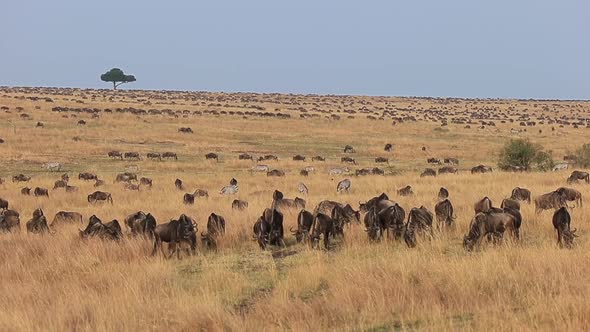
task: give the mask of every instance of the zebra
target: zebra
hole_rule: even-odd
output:
[[[60,163],[56,162],[49,162],[42,166],[45,168],[50,171],[61,171],[62,166]]]
[[[237,184],[233,185],[228,185],[224,187],[220,190],[220,194],[226,195],[230,195],[234,194],[238,192],[239,188]]]
[[[344,191],[349,192],[351,186],[351,182],[350,179],[345,179],[341,181],[340,181],[337,186],[337,193],[340,193]]]
[[[250,169],[254,172],[268,172],[270,170],[269,166],[265,165],[257,165],[251,168],[253,169]]]
[[[308,189],[306,185],[302,182],[301,181],[298,185],[298,189],[299,193],[301,193],[305,195],[308,195]]]
[[[349,168],[345,167],[341,168],[333,168],[329,170],[329,175],[337,175],[347,173],[350,171]]]

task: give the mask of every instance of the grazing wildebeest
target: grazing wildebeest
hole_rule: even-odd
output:
[[[527,201],[530,205],[531,199],[531,191],[525,188],[515,187],[512,191],[510,198],[514,200],[523,201]]]
[[[459,163],[459,159],[455,158],[444,158],[443,162],[446,164],[454,165],[458,165]]]
[[[151,152],[146,154],[147,158],[153,160],[157,160],[161,161],[162,159],[161,153]]]
[[[213,159],[217,161],[218,163],[219,159],[218,161],[218,155],[215,153],[210,152],[205,155],[206,160]]]
[[[176,153],[174,152],[165,152],[162,154],[162,158],[167,159],[171,159],[178,160],[178,157]]]
[[[449,197],[449,193],[447,189],[443,187],[441,187],[437,196],[439,200],[443,200],[448,198]]]
[[[170,254],[167,258],[171,258],[176,251],[177,257],[180,258],[180,248],[178,248],[182,242],[187,242],[190,247],[189,253],[196,254],[197,240],[196,234],[197,230],[197,226],[193,219],[183,214],[176,220],[172,220],[168,223],[157,225],[154,232],[154,244],[151,256],[156,255],[158,247],[160,248],[165,258],[166,256],[162,246],[162,242],[167,242]]]
[[[348,173],[351,171],[346,167],[342,167],[344,168],[333,168],[328,171],[329,175],[338,175],[346,173]]]
[[[223,237],[225,234],[225,227],[226,223],[225,219],[221,216],[212,212],[208,218],[207,227],[207,233],[201,233],[201,239],[205,246],[209,249],[217,249],[217,241],[219,237]]]
[[[471,169],[471,174],[480,173],[485,173],[492,172],[493,170],[491,167],[483,165],[479,165],[474,167]]]
[[[578,190],[571,188],[563,187],[556,189],[556,193],[557,192],[563,196],[566,202],[569,201],[575,202],[576,206],[581,207],[582,205],[582,194]]]
[[[341,162],[344,163],[348,163],[355,164],[356,166],[356,162],[354,158],[350,157],[341,157]]]
[[[124,158],[126,159],[130,159],[141,160],[141,156],[140,155],[138,152],[125,152],[124,154]]]
[[[321,156],[317,155],[319,156],[316,156],[312,157],[312,161],[323,161],[324,163],[325,159],[325,158]]]
[[[84,230],[79,230],[80,236],[83,240],[84,239],[97,236],[101,239],[118,240],[122,238],[122,230],[118,221],[114,220],[108,223],[104,223],[97,217],[94,215],[89,218],[89,223]]]
[[[79,173],[79,179],[86,180],[84,181],[94,180],[98,179],[97,175],[91,173],[85,172],[83,173]]]
[[[297,155],[293,156],[293,161],[305,161],[306,157],[301,155]]]
[[[52,221],[50,226],[53,228],[65,222],[68,223],[83,223],[83,216],[79,213],[76,212],[58,211]]]
[[[108,157],[113,158],[118,158],[122,160],[123,158],[123,154],[119,151],[111,151],[109,152],[108,153]]]
[[[553,192],[547,193],[539,196],[534,199],[535,209],[535,213],[538,214],[545,210],[554,209],[558,209],[561,207],[566,206],[566,200],[563,194],[554,190]]]
[[[375,157],[375,162],[378,163],[389,163],[389,159],[384,157],[377,157],[376,159]]]
[[[133,180],[137,181],[137,175],[133,173],[125,172],[126,173],[121,173],[116,175],[116,177],[115,182],[129,182]]]
[[[126,217],[124,221],[126,228],[130,231],[133,236],[140,235],[144,236],[151,239],[153,236],[157,223],[154,217],[149,213],[145,214],[143,211],[139,211]]]
[[[364,169],[359,169],[355,170],[355,176],[365,176],[371,174],[371,170],[366,168],[362,168]]]
[[[152,187],[153,183],[153,180],[151,178],[143,177],[140,180],[140,185],[149,186],[147,187]]]
[[[350,145],[346,145],[344,148],[344,153],[355,153],[355,149],[351,146]]]
[[[46,217],[44,215],[42,210],[39,208],[34,211],[31,219],[26,223],[27,233],[40,234],[49,233],[49,227],[47,223]]]
[[[273,194],[273,208],[279,210],[277,211],[281,211],[284,209],[305,209],[306,201],[298,197],[294,199],[288,199],[284,198],[283,193],[277,190],[275,190]]]
[[[420,175],[420,177],[433,176],[434,178],[437,174],[435,170],[430,168],[426,168]]]
[[[283,214],[275,209],[270,209],[266,208],[261,217],[259,217],[253,228],[254,232],[254,237],[258,242],[261,249],[265,249],[267,245],[274,245],[276,246],[285,247],[284,239],[283,218]]]
[[[493,205],[491,199],[486,196],[482,199],[474,204],[474,210],[476,214],[482,212],[487,212],[491,209]]]
[[[65,173],[61,175],[61,180],[65,182],[69,182],[69,177],[68,173]]]
[[[96,178],[94,185],[94,187],[99,187],[105,185],[105,182],[103,180],[97,179]]]
[[[312,248],[317,247],[319,243],[321,235],[323,235],[324,247],[326,250],[329,249],[329,241],[330,235],[334,235],[334,222],[332,218],[324,214],[319,213],[315,215],[313,222],[312,230],[310,237]]]
[[[384,151],[389,152],[391,152],[393,147],[393,145],[389,143],[387,143],[384,148]]]
[[[1,198],[0,199],[0,209],[5,210],[7,210],[9,206],[9,202],[8,201]]]
[[[248,206],[248,202],[246,201],[235,199],[232,203],[232,209],[241,210],[243,210],[247,208]]]
[[[54,184],[53,190],[60,188],[65,188],[68,184],[68,182],[63,180],[56,180]]]
[[[427,158],[427,163],[430,164],[434,164],[441,165],[442,163],[439,158],[434,158],[430,157],[432,158]]]
[[[392,206],[388,201],[388,206],[380,208],[379,204],[374,206],[375,212],[377,212],[377,220],[379,228],[379,235],[381,238],[385,232],[387,235],[387,239],[401,239],[404,232],[405,224],[404,226],[405,214],[405,210],[398,204],[394,202]]]
[[[289,229],[295,237],[298,244],[299,243],[304,242],[308,242],[312,226],[313,226],[314,217],[313,214],[308,211],[303,209],[299,213],[297,217],[297,230]]]
[[[183,188],[182,180],[181,180],[177,178],[175,181],[175,186],[178,190],[182,190]]]
[[[402,188],[397,190],[397,194],[400,196],[409,196],[414,194],[411,186],[408,185]]]
[[[253,160],[253,159],[252,155],[245,153],[243,153],[238,156],[239,160]]]
[[[79,120],[77,123],[77,125],[86,125],[86,121],[84,120]]]
[[[25,187],[21,189],[21,194],[24,195],[30,195],[31,193],[31,188],[27,187]]]
[[[195,200],[195,196],[193,194],[189,193],[185,193],[183,197],[183,203],[187,205],[191,205],[194,204]]]
[[[278,157],[275,155],[263,155],[265,156],[260,156],[258,159],[258,161],[262,161],[271,160],[278,161]]]
[[[355,211],[349,204],[343,205],[336,202],[330,201],[323,201],[316,208],[315,213],[316,215],[326,210],[330,213],[324,213],[330,216],[334,222],[334,231],[331,233],[335,236],[338,235],[344,237],[344,227],[353,223],[360,224],[360,211]],[[327,204],[327,206],[323,207],[322,204]],[[330,210],[330,206],[332,207]]]
[[[44,196],[49,197],[48,190],[48,189],[37,187],[34,190],[34,196],[38,197],[39,196]]]
[[[235,194],[238,192],[239,188],[237,183],[237,181],[235,185],[232,184],[225,186],[221,189],[219,193],[223,195],[230,195]]]
[[[567,179],[567,183],[569,184],[577,182],[579,180],[583,180],[587,183],[590,183],[590,174],[587,172],[580,171],[576,170],[575,169]]]
[[[515,209],[520,211],[520,205],[519,201],[513,199],[507,198],[505,199],[503,199],[500,206],[502,209],[507,208]]]
[[[140,190],[140,186],[135,184],[129,183],[125,183],[124,185],[124,189],[127,190],[133,190],[138,191]]]
[[[498,213],[490,212],[488,213],[477,213],[470,223],[470,228],[467,235],[464,236],[463,245],[467,251],[471,251],[481,238],[489,234],[496,243],[502,240],[505,230],[510,230],[514,237],[518,240],[518,230],[514,216],[508,213]]]
[[[416,246],[416,235],[420,233],[427,233],[432,239],[433,233],[432,225],[433,219],[433,214],[427,209],[423,205],[419,208],[412,208],[408,215],[408,220],[406,225],[406,229],[404,235],[404,240],[408,247],[412,248]]]
[[[5,232],[20,231],[20,222],[19,213],[13,210],[3,210],[0,214],[0,232]]]
[[[267,174],[268,177],[273,177],[271,176],[277,177],[281,177],[285,176],[285,172],[281,170],[275,169],[274,170],[268,171]]]
[[[208,198],[209,196],[207,191],[203,189],[196,189],[193,193],[193,195],[195,198],[202,197]]]
[[[303,170],[300,171],[300,175],[303,176],[308,176],[309,174],[309,172],[303,169]]]
[[[19,174],[12,177],[12,182],[26,182],[30,181],[31,178],[30,177],[23,174]]]
[[[305,195],[308,195],[308,191],[309,192],[307,187],[304,183],[300,182],[297,187],[298,188],[298,192]]]
[[[557,232],[558,236],[557,243],[560,247],[572,248],[574,239],[577,235],[575,233],[577,229],[570,230],[571,217],[569,213],[565,207],[562,207],[556,210],[552,218],[552,222],[554,227]]]
[[[349,179],[346,179],[339,181],[337,185],[337,193],[348,192],[346,193],[350,192],[351,184],[351,180]]]
[[[89,203],[95,203],[99,201],[104,201],[109,202],[113,205],[113,200],[111,194],[107,192],[97,191],[95,191],[95,192],[89,195],[88,195],[87,199]]]
[[[376,175],[384,175],[385,173],[386,172],[382,169],[375,167],[372,169],[371,170],[371,174]]]
[[[458,173],[458,169],[454,167],[450,166],[445,166],[438,169],[438,174],[456,174]]]
[[[438,202],[435,206],[435,214],[437,221],[437,228],[442,230],[448,227],[452,227],[454,223],[454,209],[449,199],[445,197],[445,199]]]
[[[383,193],[378,196],[376,196],[364,203],[360,203],[360,210],[363,212],[368,212],[371,208],[376,207],[378,208],[378,212],[383,209],[387,207],[391,206],[395,204],[393,201],[389,200],[389,197],[384,193]]]
[[[189,127],[182,127],[178,129],[178,132],[185,133],[193,133],[193,130]]]

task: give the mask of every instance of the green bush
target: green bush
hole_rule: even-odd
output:
[[[541,145],[533,143],[528,140],[522,139],[513,139],[507,142],[500,152],[498,165],[501,169],[508,170],[513,170],[518,169],[528,171],[533,169],[533,166],[536,166],[538,170],[545,171],[553,169],[554,163],[550,152],[544,151]]]
[[[586,168],[590,167],[590,144],[585,144],[575,152],[576,162],[576,164],[584,168]]]

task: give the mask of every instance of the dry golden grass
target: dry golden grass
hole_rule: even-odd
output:
[[[496,151],[510,136],[508,123],[482,130],[449,124],[448,131],[435,130],[438,124],[422,122],[391,125],[391,121],[302,119],[285,120],[203,116],[199,117],[139,116],[112,113],[93,120],[86,114],[67,119],[48,110],[54,105],[78,107],[71,96],[53,96],[53,104],[8,98],[20,94],[4,92],[0,104],[11,107],[11,113],[0,112],[0,137],[7,141],[0,145],[0,176],[6,179],[19,172],[34,176],[29,186],[51,187],[60,174],[43,171],[40,164],[53,160],[63,163],[73,179],[81,171],[94,171],[107,181],[104,190],[113,194],[114,205],[88,205],[86,195],[95,190],[91,184],[72,179],[79,192],[50,191],[50,199],[21,196],[22,184],[6,183],[0,186],[0,195],[20,212],[23,225],[36,207],[41,207],[50,220],[60,210],[81,212],[86,219],[94,213],[105,221],[120,220],[139,209],[153,213],[160,224],[183,213],[193,216],[202,230],[211,211],[222,215],[228,220],[227,233],[216,253],[199,248],[199,255],[178,260],[150,256],[151,243],[131,238],[117,243],[79,239],[77,229],[86,225],[66,225],[47,237],[13,233],[0,235],[0,330],[370,330],[586,330],[590,324],[590,247],[588,240],[589,206],[572,209],[573,227],[578,228],[577,246],[571,250],[558,249],[549,211],[535,216],[532,206],[523,204],[522,241],[495,247],[486,245],[469,254],[461,247],[462,239],[473,213],[473,203],[487,194],[497,205],[516,186],[529,188],[535,196],[563,185],[569,172],[516,174],[498,172],[473,176],[464,170],[480,163],[494,165]],[[449,189],[457,218],[456,230],[429,241],[422,240],[414,250],[396,242],[369,243],[360,225],[347,230],[345,241],[336,242],[332,251],[310,250],[287,235],[287,248],[261,251],[251,239],[252,224],[270,202],[275,188],[294,198],[299,181],[305,182],[311,191],[306,200],[310,211],[320,200],[333,199],[355,205],[385,191],[406,209],[423,205],[433,210],[437,191],[442,185]],[[337,196],[335,185],[343,177],[327,175],[327,168],[338,165],[343,145],[354,144],[361,167],[373,167],[376,155],[392,158],[388,176],[352,177],[352,192]],[[557,158],[590,139],[590,129],[552,128],[548,124],[522,134],[552,150]],[[267,164],[288,171],[284,179],[249,173],[252,162],[237,160],[238,151],[278,154],[283,159]],[[137,193],[127,191],[111,180],[129,164],[138,164],[141,174],[154,178],[154,188]],[[115,149],[123,151],[177,151],[179,161],[115,161],[107,159],[106,152]],[[424,178],[418,176],[428,157],[459,157],[461,174]],[[189,192],[199,187],[208,190],[211,198],[198,200],[194,206],[182,205],[182,193],[172,185],[176,177],[183,179]],[[103,108],[128,106],[141,107],[140,103],[124,94],[126,102],[109,92],[99,92],[106,96],[81,106]],[[222,197],[216,192],[233,177],[239,180],[240,192],[232,197]],[[320,153],[329,159],[326,163],[302,163],[289,160],[298,152],[309,157]],[[249,208],[242,212],[231,211],[231,202],[235,197],[249,201]],[[203,110],[208,107],[164,103],[154,108]],[[397,197],[395,189],[411,184],[416,194],[411,197]],[[311,164],[318,170],[309,177],[300,177],[298,169]],[[422,103],[425,109],[437,101],[401,99],[399,105]],[[211,150],[220,153],[220,163],[205,161],[203,155]],[[21,105],[33,120],[21,120],[14,107]],[[488,101],[482,103],[506,108],[517,101]],[[186,135],[176,132],[180,126],[191,126],[196,134]],[[286,228],[295,225],[296,211],[286,215]],[[588,185],[574,185],[586,197],[590,197]],[[384,143],[394,143],[394,153],[383,152]],[[89,123],[85,127],[75,126],[81,117]],[[356,106],[371,98],[355,98]],[[45,128],[35,128],[36,121],[43,121]],[[568,108],[560,108],[557,114],[565,114]]]

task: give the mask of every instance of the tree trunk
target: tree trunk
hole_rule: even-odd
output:
[[[113,90],[116,90],[117,86],[116,87],[116,83],[117,82],[113,81]]]

